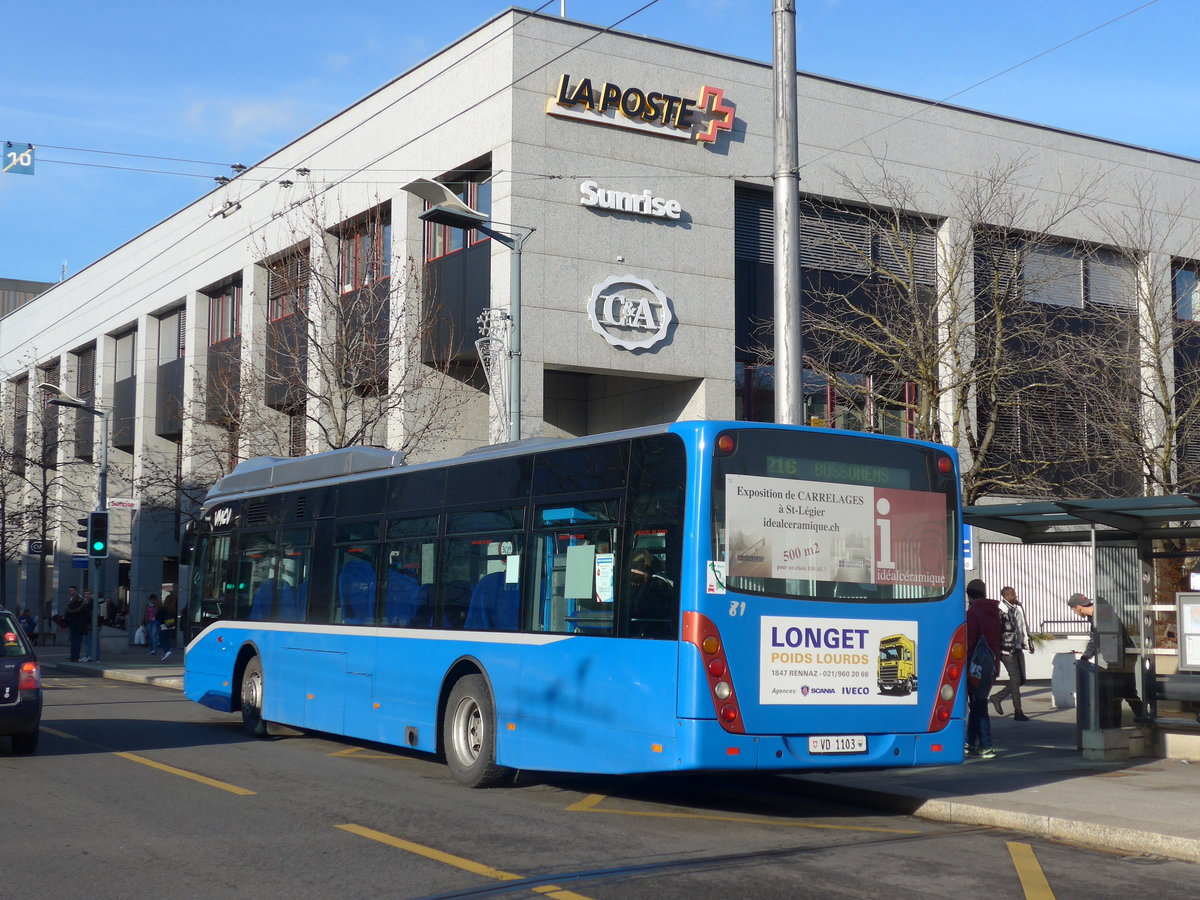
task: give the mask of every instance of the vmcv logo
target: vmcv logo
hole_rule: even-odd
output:
[[[674,317],[665,294],[649,281],[630,275],[610,277],[594,287],[588,302],[588,313],[593,329],[613,346],[629,350],[649,349],[662,342]]]

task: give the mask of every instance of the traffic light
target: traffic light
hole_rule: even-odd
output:
[[[90,523],[90,518],[86,516],[76,520],[80,527],[77,531],[77,535],[81,538],[75,545],[86,554],[90,545],[89,535]]]
[[[109,555],[108,532],[109,513],[101,511],[97,511],[89,514],[87,522],[88,526],[87,533],[87,555],[94,559],[106,559]]]

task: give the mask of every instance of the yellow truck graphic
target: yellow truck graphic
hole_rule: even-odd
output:
[[[898,634],[881,638],[878,661],[877,681],[880,692],[886,694],[909,695],[917,689],[916,645],[912,639],[902,634]]]

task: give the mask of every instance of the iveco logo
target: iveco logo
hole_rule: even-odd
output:
[[[593,329],[613,346],[629,350],[649,349],[662,342],[673,319],[670,305],[664,293],[647,280],[630,275],[610,277],[600,284],[595,285],[588,302],[588,313]]]
[[[217,510],[213,513],[212,520],[213,527],[224,527],[230,524],[232,517],[232,509],[228,507]]]

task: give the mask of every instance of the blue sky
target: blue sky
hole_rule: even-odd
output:
[[[192,2],[63,0],[4,13],[4,76],[0,83],[0,140],[38,144],[36,175],[0,174],[0,276],[49,281],[74,273],[214,187],[213,178],[235,163],[251,164],[460,37],[509,5],[488,0],[363,0],[337,5],[306,0],[247,0],[235,5]],[[958,105],[1200,158],[1200,95],[1188,66],[1196,0],[797,0],[798,67],[810,72],[937,100],[949,97]],[[619,25],[621,30],[765,61],[771,59],[771,0],[661,0]],[[566,0],[568,18],[608,26],[646,5],[649,0]],[[1052,51],[963,94],[958,92],[1054,47]],[[207,161],[209,165],[81,151],[93,151]],[[558,15],[561,0],[551,0],[544,11]],[[1131,14],[1090,34],[1084,34],[1126,13]],[[125,171],[101,166],[174,172]]]

